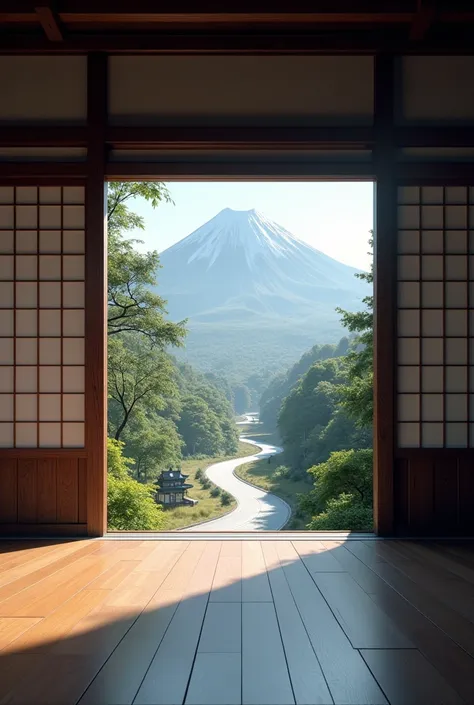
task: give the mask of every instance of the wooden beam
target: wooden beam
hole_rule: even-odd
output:
[[[45,34],[49,41],[54,42],[63,42],[64,38],[61,29],[59,18],[49,5],[44,5],[35,7],[35,11]]]
[[[271,181],[304,180],[311,181],[345,180],[362,181],[372,180],[374,169],[372,163],[340,162],[315,162],[311,163],[265,162],[263,155],[262,160],[257,163],[240,163],[235,161],[224,163],[213,163],[206,159],[201,162],[174,162],[170,163],[158,162],[108,162],[106,168],[106,178],[110,181],[148,180],[154,178],[159,180],[206,181],[210,179],[222,181],[258,181],[264,178]]]
[[[79,127],[57,126],[53,127],[45,126],[2,126],[0,132],[0,147],[86,147],[88,142],[88,135],[86,127]]]
[[[86,162],[35,162],[31,161],[25,162],[3,161],[0,164],[0,177],[3,179],[23,179],[31,182],[32,179],[40,179],[43,185],[45,179],[56,180],[53,185],[57,185],[57,180],[61,178],[61,185],[65,179],[73,178],[80,179],[86,176],[87,171]]]
[[[225,33],[171,32],[151,33],[81,32],[67,37],[64,42],[52,42],[32,34],[8,32],[2,36],[0,54],[83,54],[93,52],[104,52],[137,55],[302,55],[372,55],[382,52],[412,55],[465,55],[472,51],[472,32],[469,25],[461,35],[459,28],[442,36],[417,43],[410,42],[406,32],[385,32],[380,29],[374,30],[327,32],[293,32],[275,31],[248,33],[243,32]]]
[[[374,523],[376,532],[383,537],[392,534],[394,526],[393,486],[395,431],[396,418],[394,413],[395,396],[394,392],[395,364],[394,349],[396,338],[396,247],[397,227],[395,161],[395,153],[393,129],[394,119],[394,58],[388,55],[378,55],[375,64],[375,109],[374,118],[375,136],[374,163],[376,176],[375,195],[374,274],[374,489]]]
[[[410,41],[414,42],[418,42],[422,41],[432,24],[435,18],[435,7],[430,0],[417,0],[417,11],[413,19],[410,30]]]
[[[107,118],[107,56],[103,54],[91,54],[88,58],[88,128],[89,134],[86,195],[86,315],[85,365],[86,375],[86,448],[88,452],[87,471],[87,516],[88,536],[102,536],[107,529],[106,490],[107,385],[107,321],[106,298],[107,265],[105,197],[105,130]]]
[[[230,127],[177,127],[112,127],[107,129],[106,142],[115,149],[142,149],[146,148],[157,149],[234,149],[251,148],[274,149],[313,149],[319,147],[326,149],[338,148],[353,149],[368,149],[373,141],[373,131],[371,127],[323,127],[319,128],[297,127],[288,128]]]

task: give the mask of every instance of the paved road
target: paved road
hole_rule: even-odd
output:
[[[237,508],[230,513],[220,518],[184,529],[184,531],[250,531],[279,530],[284,526],[290,517],[291,511],[287,503],[278,497],[247,484],[234,475],[234,471],[239,465],[280,453],[282,449],[274,446],[254,441],[246,437],[241,437],[241,440],[260,448],[260,452],[248,457],[233,459],[212,465],[207,469],[206,474],[211,481],[234,496],[238,503]]]

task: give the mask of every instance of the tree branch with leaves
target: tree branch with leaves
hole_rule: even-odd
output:
[[[135,230],[144,230],[145,226],[143,217],[132,211],[128,204],[135,199],[140,198],[150,203],[154,209],[161,203],[173,203],[166,185],[161,182],[129,182],[121,183],[113,182],[109,184],[107,200],[108,248],[108,336],[124,333],[140,333],[147,337],[151,344],[163,349],[169,345],[177,347],[182,345],[186,334],[185,321],[175,323],[166,319],[166,301],[151,289],[157,285],[157,275],[160,267],[158,251],[144,253],[137,252],[136,245],[142,241],[124,237]]]

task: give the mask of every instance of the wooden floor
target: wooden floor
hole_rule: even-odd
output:
[[[219,540],[132,541],[106,540],[67,542],[13,542],[0,544],[0,704],[95,705],[254,704],[258,705],[321,704],[447,705],[474,702],[474,544],[466,542],[427,543],[366,540],[355,541]]]

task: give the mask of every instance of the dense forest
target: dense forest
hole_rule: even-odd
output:
[[[152,290],[159,267],[159,258],[156,252],[141,254],[136,247],[136,242],[127,237],[132,230],[144,227],[143,219],[128,206],[134,198],[144,198],[155,207],[161,202],[172,200],[163,183],[129,183],[109,183],[107,207],[109,260],[108,295],[108,469],[109,527],[117,529],[160,529],[162,509],[152,499],[152,483],[163,468],[179,464],[183,457],[229,455],[238,449],[238,436],[234,421],[233,403],[235,392],[216,375],[200,373],[174,357],[169,351],[182,347],[186,334],[186,320],[175,324],[167,318],[166,302]]]
[[[277,428],[284,450],[283,459],[285,473],[295,479],[309,478],[308,493],[301,495],[299,501],[301,513],[311,518],[307,526],[311,529],[350,529],[369,530],[372,526],[372,461],[373,371],[372,359],[373,343],[373,296],[365,297],[363,310],[355,313],[338,310],[350,337],[341,339],[338,345],[315,346],[284,374],[276,376],[262,395],[260,402],[261,420],[269,431]],[[374,276],[370,273],[357,275],[371,284]]]

